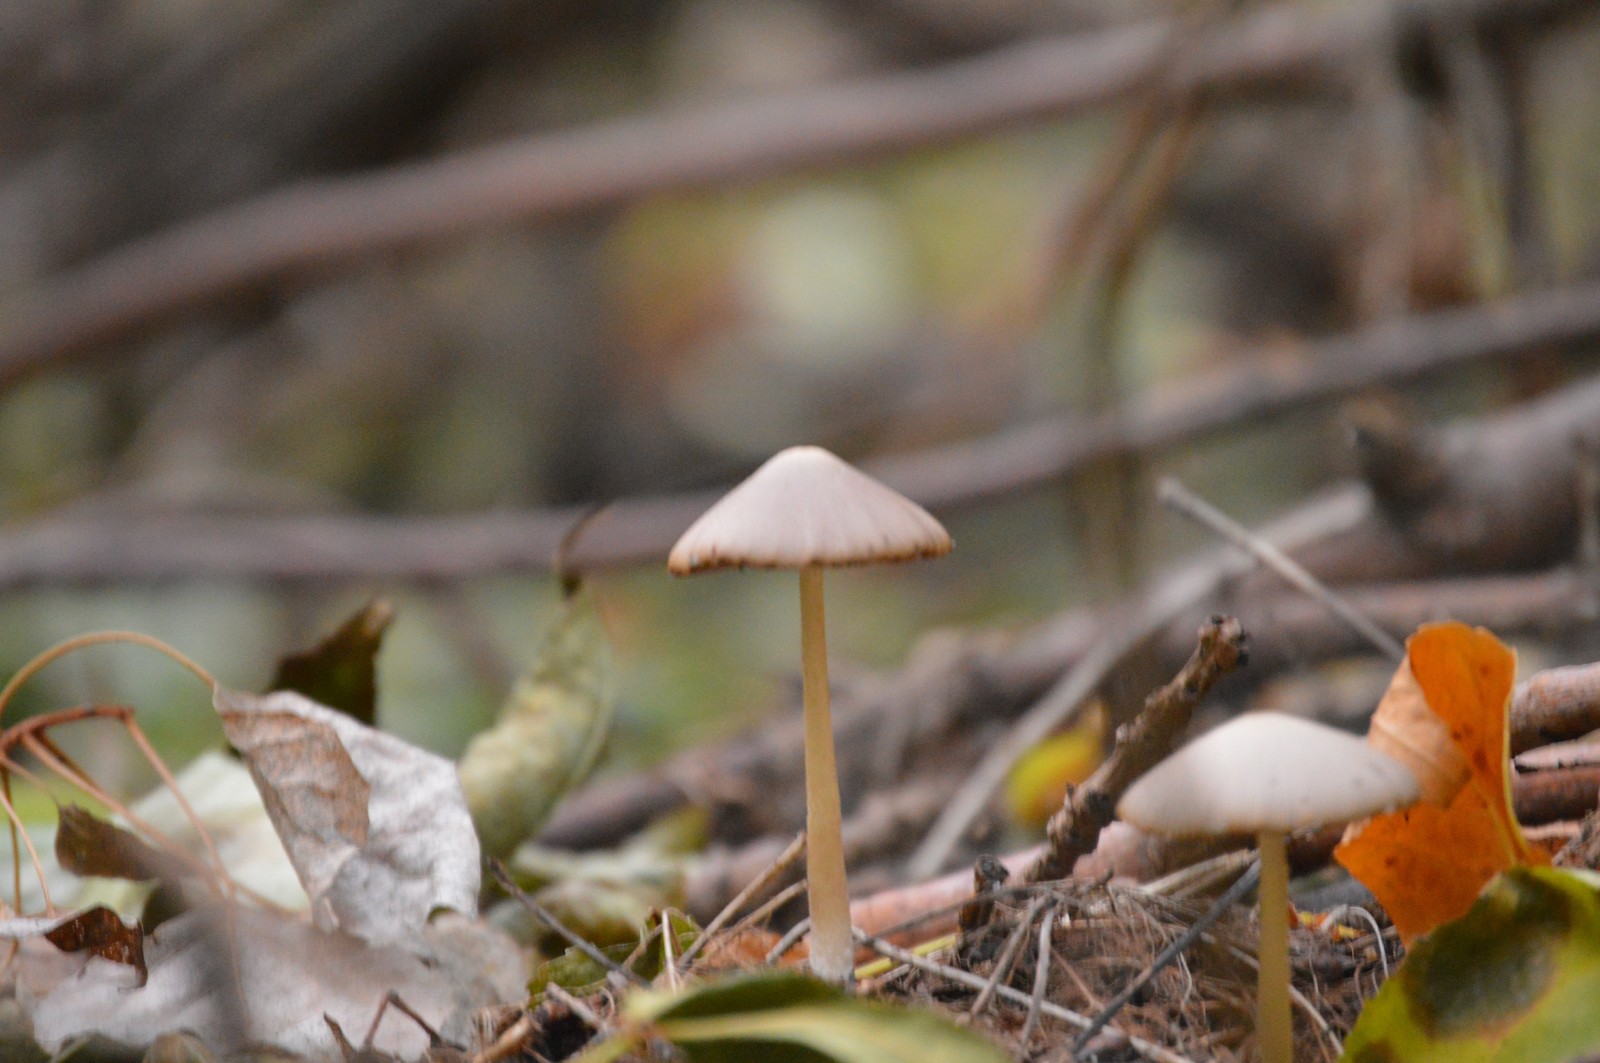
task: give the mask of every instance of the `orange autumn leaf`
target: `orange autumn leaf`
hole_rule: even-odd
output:
[[[1513,866],[1547,864],[1549,855],[1527,841],[1512,811],[1509,774],[1508,708],[1515,672],[1515,654],[1489,632],[1454,622],[1424,626],[1407,641],[1407,655],[1375,715],[1369,740],[1417,770],[1428,800],[1403,811],[1377,817],[1350,831],[1335,853],[1336,859],[1371,890],[1388,911],[1403,940],[1410,941],[1443,922],[1464,914],[1492,876]]]

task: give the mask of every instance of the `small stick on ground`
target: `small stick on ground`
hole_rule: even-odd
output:
[[[568,1008],[575,1015],[598,1034],[604,1034],[608,1028],[606,1024],[589,1006],[555,982],[549,982],[544,988],[545,993]]]
[[[1026,1051],[1036,1029],[1040,1012],[1040,1008],[1049,979],[1049,963],[1052,953],[1052,931],[1058,906],[1053,905],[1043,914],[1037,945],[1034,979],[1027,1014],[1019,1040],[1019,1050]]]
[[[1396,660],[1403,659],[1405,651],[1401,643],[1330,590],[1284,552],[1263,538],[1254,534],[1171,477],[1166,477],[1158,484],[1158,499],[1169,508],[1193,520],[1246,551],[1297,589],[1319,602],[1382,652]]]
[[[499,1063],[521,1052],[524,1045],[534,1028],[533,1019],[530,1013],[524,1012],[515,1022],[508,1027],[489,1045],[470,1057],[469,1063]]]
[[[764,963],[770,965],[776,962],[803,937],[810,931],[810,919],[808,915],[799,921],[770,949],[764,958]]]
[[[765,870],[738,892],[706,926],[701,933],[684,952],[678,963],[686,968],[715,934],[754,897],[767,888],[799,859],[805,848],[805,832],[800,832],[794,839]]]
[[[1023,882],[1036,882],[1066,878],[1079,858],[1093,851],[1103,828],[1112,821],[1117,801],[1138,777],[1168,755],[1188,725],[1196,707],[1218,679],[1246,661],[1245,635],[1237,619],[1217,616],[1201,627],[1195,652],[1173,680],[1149,696],[1139,716],[1118,730],[1116,744],[1110,756],[1083,785],[1070,789],[1063,806],[1047,824],[1048,841],[1043,853],[1024,871]]]
[[[647,987],[649,983],[638,974],[618,964],[605,955],[601,950],[569,928],[537,901],[518,886],[502,863],[492,859],[487,862],[491,873],[507,894],[517,901],[533,916],[552,928],[571,945],[606,970],[636,985]]]
[[[1052,900],[1047,896],[1034,898],[1008,938],[986,984],[972,1004],[969,1015],[975,1018],[981,1014],[987,1006],[999,984],[1008,978],[1022,944],[1039,913]]]
[[[790,884],[740,920],[732,928],[730,933],[735,936],[747,928],[762,924],[778,909],[805,891],[806,883],[802,880]]]

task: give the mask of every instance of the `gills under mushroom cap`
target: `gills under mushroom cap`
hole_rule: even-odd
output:
[[[1420,794],[1419,782],[1408,768],[1354,735],[1282,713],[1246,713],[1205,734],[1159,764],[1130,787],[1116,808],[1120,818],[1144,830],[1169,835],[1192,836],[1231,833],[1287,832],[1360,819],[1412,803]]]
[[[778,453],[702,515],[680,538],[669,555],[668,569],[679,576],[722,567],[746,567],[798,569],[813,565],[840,566],[941,556],[951,550],[951,538],[939,522],[920,506],[817,446],[798,446]]]

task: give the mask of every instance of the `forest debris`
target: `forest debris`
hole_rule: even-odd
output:
[[[262,697],[218,688],[213,699],[230,741],[240,748],[282,841],[311,900],[314,920],[324,929],[338,928],[373,942],[405,940],[415,933],[437,907],[476,913],[480,876],[478,843],[453,763],[285,690]]]
[[[149,981],[134,991],[132,972],[93,958],[31,1005],[37,1041],[53,1052],[70,1039],[94,1032],[131,1045],[146,1045],[157,1033],[182,1027],[222,1054],[256,1040],[319,1059],[332,1054],[336,1046],[322,1017],[325,1012],[352,1029],[367,1029],[376,1008],[391,990],[400,993],[427,1021],[454,1040],[467,1037],[470,1010],[521,994],[514,946],[494,932],[478,926],[463,939],[461,926],[425,929],[406,946],[367,943],[339,932],[319,930],[299,918],[241,907],[226,915],[212,909],[191,910],[165,923],[148,940]],[[428,1037],[410,1023],[385,1023],[374,1041],[379,1050],[414,1059],[428,1048]]]
[[[1053,1043],[1066,1043],[1090,1026],[1111,1002],[1143,976],[1144,985],[1128,995],[1102,1046],[1132,1046],[1147,1058],[1169,1060],[1234,1058],[1244,1050],[1252,1023],[1250,1013],[1255,973],[1246,953],[1256,945],[1256,927],[1250,911],[1233,904],[1215,905],[1213,928],[1182,946],[1210,901],[1180,901],[1113,884],[1070,882],[1035,886],[1055,909],[1048,924],[1051,955],[1036,1021]],[[1294,987],[1316,1012],[1316,1022],[1296,1013],[1296,1037],[1302,1058],[1321,1058],[1324,1022],[1337,1035],[1349,1030],[1362,1003],[1361,988],[1377,979],[1381,959],[1366,940],[1332,939],[1313,930],[1292,930]],[[958,965],[962,952],[924,957],[868,937],[869,947],[907,966],[871,983],[878,992],[964,1015],[993,975],[994,956],[976,961],[969,970]],[[1011,974],[996,983],[995,994],[1003,1001],[977,1027],[1005,1043],[1018,1039],[1026,1026],[1040,961],[1037,935],[1030,934]],[[995,925],[983,933],[1006,937],[1025,916],[1026,907],[997,903]],[[1157,963],[1176,946],[1183,951],[1175,961]]]
[[[1513,686],[1516,656],[1489,632],[1457,623],[1426,625],[1407,640],[1407,657],[1400,667],[1415,676],[1415,685],[1400,684],[1400,694],[1412,712],[1419,691],[1425,708],[1443,727],[1432,723],[1418,734],[1402,732],[1407,748],[1427,753],[1435,741],[1451,746],[1467,770],[1452,792],[1444,791],[1442,805],[1427,801],[1353,826],[1335,853],[1336,859],[1379,898],[1407,943],[1442,923],[1464,914],[1493,876],[1512,867],[1549,864],[1549,854],[1523,836],[1513,808],[1508,758],[1509,734],[1508,709]],[[1385,739],[1398,748],[1393,728],[1384,731]],[[1389,718],[1374,714],[1374,729]],[[1424,761],[1437,764],[1439,757],[1428,755]]]
[[[71,803],[61,808],[54,849],[60,867],[77,875],[121,878],[136,881],[176,877],[183,865],[178,859],[151,846],[132,832],[99,818],[80,806]]]
[[[1078,859],[1094,850],[1101,830],[1113,820],[1115,805],[1132,782],[1167,755],[1185,732],[1195,708],[1217,680],[1245,661],[1245,634],[1236,619],[1216,616],[1199,630],[1199,646],[1176,678],[1148,697],[1137,719],[1118,729],[1116,746],[1108,758],[1086,783],[1069,791],[1068,801],[1047,825],[1048,844],[1042,856],[1024,871],[1023,880],[1033,882],[1068,877]]]
[[[0,937],[18,941],[40,936],[64,953],[83,953],[134,968],[138,974],[138,985],[143,985],[147,974],[142,933],[137,925],[131,927],[123,923],[113,910],[103,905],[76,912],[40,917],[15,917],[0,919]]]

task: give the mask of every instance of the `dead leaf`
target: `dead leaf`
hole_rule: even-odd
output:
[[[1468,775],[1453,790],[1438,788],[1445,805],[1424,803],[1353,826],[1334,854],[1341,864],[1375,893],[1406,942],[1467,911],[1483,887],[1496,873],[1514,866],[1549,864],[1548,854],[1525,838],[1512,810],[1509,776],[1509,703],[1515,671],[1515,655],[1489,632],[1456,623],[1426,625],[1407,641],[1407,657],[1400,670],[1414,677],[1414,684],[1392,683],[1406,703],[1404,716],[1390,712],[1386,731],[1391,738],[1397,731],[1425,763],[1435,766],[1464,763]],[[1443,724],[1443,748],[1431,723],[1409,728],[1395,721],[1417,717],[1413,685],[1427,712]],[[1437,785],[1454,769],[1445,769],[1434,776]]]
[[[262,697],[218,688],[213,699],[230,740],[239,748],[261,792],[270,817],[311,900],[314,920],[324,929],[339,928],[373,942],[403,940],[422,926],[437,907],[475,913],[480,882],[480,850],[453,763],[285,690]]]
[[[55,916],[0,919],[0,937],[21,940],[33,937],[43,937],[63,953],[83,953],[133,968],[137,973],[138,985],[144,986],[147,974],[143,945],[143,935],[138,926],[127,926],[111,908],[96,906],[79,912]]]
[[[175,877],[181,868],[180,862],[154,848],[129,831],[99,818],[80,806],[68,805],[60,810],[55,846],[56,858],[61,867],[77,875],[119,878],[138,881]]]
[[[1371,744],[1410,768],[1421,786],[1423,800],[1440,807],[1447,806],[1471,775],[1471,768],[1465,756],[1451,737],[1449,724],[1432,709],[1414,673],[1409,653],[1397,669],[1370,722],[1367,739]]]
[[[606,633],[590,596],[579,591],[565,603],[565,612],[548,632],[529,669],[517,680],[493,727],[475,737],[462,755],[458,770],[484,850],[490,856],[505,857],[540,828],[559,800],[587,776],[607,735],[616,699],[615,677]]]
[[[312,648],[285,656],[279,662],[269,690],[292,690],[317,703],[346,714],[370,726],[376,721],[376,675],[375,660],[384,635],[394,616],[394,607],[386,600],[378,598],[350,617],[332,634]]]
[[[124,1043],[143,1046],[164,1030],[187,1029],[219,1055],[260,1042],[313,1058],[336,1058],[337,1047],[322,1017],[326,1012],[347,1028],[366,1031],[378,1006],[392,989],[447,1038],[465,1041],[470,1035],[471,1015],[477,1008],[522,998],[521,967],[514,944],[493,929],[474,923],[468,938],[459,924],[442,936],[429,926],[406,946],[369,944],[337,932],[322,931],[295,917],[242,907],[228,920],[212,909],[187,912],[161,927],[148,942],[149,980],[138,989],[124,970],[94,959],[28,1006],[37,1041],[52,1052],[71,1039],[94,1033]],[[379,1026],[373,1047],[406,1059],[419,1058],[429,1046],[418,1025],[397,1014]]]

